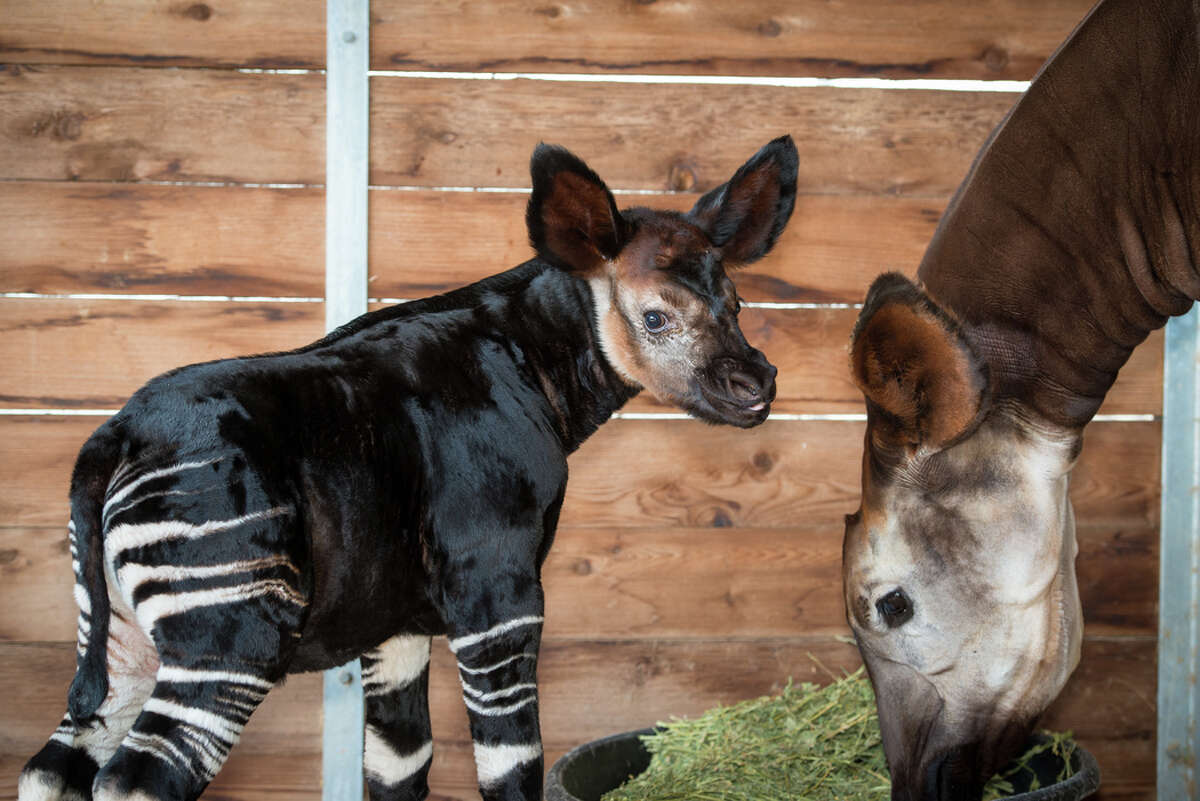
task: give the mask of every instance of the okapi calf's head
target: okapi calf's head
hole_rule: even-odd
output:
[[[598,337],[606,359],[626,382],[707,422],[752,427],[766,420],[774,397],[776,368],[746,341],[737,323],[740,301],[725,268],[748,264],[767,254],[790,218],[794,203],[798,158],[790,137],[784,136],[767,144],[726,183],[705,194],[687,214],[639,208],[618,211],[611,193],[595,173],[565,149],[541,144],[532,156],[533,190],[526,215],[531,241],[541,258],[587,281],[592,292]]]

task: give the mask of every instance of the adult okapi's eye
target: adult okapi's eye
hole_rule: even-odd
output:
[[[661,332],[667,328],[669,321],[666,315],[660,311],[653,310],[645,312],[644,317],[644,324],[648,332],[653,333],[657,333]]]
[[[912,603],[901,589],[895,589],[882,597],[876,603],[876,607],[884,621],[891,628],[899,626],[911,619],[913,615]]]

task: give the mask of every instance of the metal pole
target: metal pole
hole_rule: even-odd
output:
[[[1200,508],[1200,307],[1194,307],[1188,315],[1171,319],[1166,327],[1162,435],[1162,483],[1158,671],[1157,798],[1163,801],[1200,798],[1196,761],[1200,753],[1200,739],[1197,732],[1198,690],[1196,685],[1200,645]]]
[[[331,330],[366,312],[367,306],[367,213],[369,120],[368,87],[369,51],[369,0],[327,0],[326,169],[325,255],[326,273],[326,330]],[[360,663],[356,660],[324,673],[323,785],[322,801],[361,801],[363,794],[362,756],[364,715]]]

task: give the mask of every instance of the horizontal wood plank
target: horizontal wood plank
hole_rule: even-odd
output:
[[[563,527],[622,528],[792,528],[797,525],[840,528],[844,515],[856,509],[860,492],[861,422],[770,421],[750,431],[672,420],[617,420],[603,427],[570,458],[571,477],[561,520]],[[61,528],[68,517],[66,494],[72,465],[80,447],[102,420],[92,417],[4,416],[0,424],[0,526]],[[1072,476],[1071,493],[1080,525],[1139,526],[1157,524],[1159,501],[1160,424],[1156,422],[1095,422],[1086,432],[1083,452]]]
[[[32,3],[16,0],[0,0],[0,17],[6,21],[0,40],[0,61],[20,63],[167,66],[228,66],[258,68],[323,68],[325,61],[325,23],[324,4],[315,0],[289,3],[285,8],[273,0],[240,0],[236,3],[219,2],[145,2],[141,0],[48,0]]]
[[[371,183],[376,185],[528,187],[528,157],[539,140],[565,145],[582,158],[614,189],[705,191],[727,180],[760,146],[788,132],[796,140],[800,161],[798,188],[802,194],[889,194],[946,199],[963,178],[975,154],[1018,96],[1007,93],[991,93],[751,86],[586,83],[560,82],[377,78],[371,84]],[[731,119],[737,120],[736,136],[720,135]]]
[[[5,125],[0,128],[0,178],[99,181],[195,181],[323,184],[324,178],[325,77],[321,74],[274,74],[203,70],[174,70],[98,67],[26,67],[0,64],[0,107],[5,108]]]
[[[931,199],[868,195],[803,195],[798,198],[792,218],[772,252],[758,262],[737,269],[733,276],[743,297],[750,302],[860,303],[873,277],[889,269],[914,274],[945,205]],[[528,192],[482,192],[382,191],[371,192],[370,294],[377,298],[413,298],[443,292],[532,258],[524,216]],[[619,195],[616,202],[623,208],[637,206],[686,211],[697,202],[695,193],[652,195]]]
[[[754,638],[846,633],[840,572],[842,528],[834,526],[768,529],[621,529],[568,527],[560,530],[543,570],[547,610],[546,637],[562,639],[690,639],[727,637]],[[1157,631],[1158,529],[1149,526],[1126,528],[1084,525],[1077,530],[1080,547],[1077,570],[1088,635],[1154,635]],[[72,595],[73,584],[65,528],[0,528],[0,641],[68,640],[74,636],[76,611]]]
[[[293,349],[319,339],[323,332],[323,303],[191,301],[165,302],[63,299],[0,299],[0,333],[5,344],[0,347],[8,366],[0,380],[0,405],[21,408],[118,408],[141,385],[156,375],[180,365],[233,356]]]
[[[717,3],[538,2],[518,0],[460,6],[378,0],[372,4],[372,66],[388,69],[767,75],[1028,79],[1089,9],[1087,0],[995,0],[965,8],[948,0],[930,0],[901,7],[883,0],[834,7],[817,1],[754,0],[733,6]],[[290,4],[286,13],[267,0],[236,3],[187,2],[146,5],[135,0],[109,0],[103,3],[57,0],[31,4],[5,0],[0,5],[7,26],[0,42],[0,60],[19,63],[320,68],[324,63],[324,17],[320,2]]]
[[[1089,0],[997,0],[965,6],[948,0],[898,4],[880,0],[835,5],[817,1],[754,0],[732,4],[709,2],[601,2],[522,0],[457,5],[376,1],[372,6],[372,62],[375,67],[396,69],[564,72],[606,72],[759,75],[929,77],[990,79],[1005,78],[1028,79],[1091,7]]]
[[[784,638],[768,640],[544,642],[539,669],[542,727],[548,766],[571,747],[611,733],[635,729],[677,716],[694,716],[714,706],[779,691],[788,678],[826,683],[826,671],[854,670],[860,662],[853,646],[829,639]],[[1081,665],[1043,721],[1047,727],[1070,730],[1101,760],[1107,799],[1136,798],[1154,783],[1155,676],[1154,641],[1145,637],[1085,641]],[[274,692],[250,723],[242,743],[235,748],[226,776],[215,785],[264,792],[267,788],[292,787],[311,777],[317,723],[312,719],[320,689],[314,676],[301,676]],[[11,755],[2,766],[15,768],[41,745],[60,717],[74,662],[70,643],[47,645],[0,644],[0,687],[13,702],[0,709],[0,750]],[[453,659],[441,640],[434,643],[430,685],[435,742],[432,798],[477,799],[469,736]],[[0,798],[12,798],[16,770],[5,770]],[[268,766],[259,781],[246,772],[260,759]],[[290,779],[284,773],[285,758],[295,759],[296,771]]]
[[[171,368],[206,360],[289,349],[308,344],[322,336],[322,303],[182,301],[58,298],[0,298],[0,360],[7,368],[0,376],[0,405],[12,408],[118,408],[147,380]],[[863,401],[850,376],[845,350],[858,312],[851,308],[785,309],[747,308],[739,318],[749,343],[762,350],[779,369],[774,413],[862,413]],[[1158,413],[1161,409],[1162,331],[1136,352],[1101,409],[1101,413]],[[677,411],[643,392],[624,411],[645,412]]]
[[[0,213],[11,233],[0,252],[0,291],[51,294],[78,293],[161,294],[290,297],[322,297],[324,292],[323,233],[324,194],[321,188],[276,189],[235,186],[180,186],[63,182],[0,181]]]

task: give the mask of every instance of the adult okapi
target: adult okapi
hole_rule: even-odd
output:
[[[798,157],[788,136],[770,143],[686,214],[637,208],[618,211],[610,191],[585,164],[562,148],[540,146],[534,151],[527,221],[536,259],[449,294],[369,313],[299,351],[189,366],[153,379],[83,445],[72,477],[70,530],[79,617],[78,665],[63,723],[21,774],[19,801],[195,799],[218,771],[254,708],[286,673],[330,668],[363,655],[366,724],[364,765],[371,799],[424,799],[432,753],[427,691],[431,635],[446,634],[457,661],[473,739],[480,789],[484,799],[539,801],[544,779],[535,672],[544,611],[539,572],[554,535],[567,481],[567,455],[642,388],[706,421],[751,428],[767,419],[777,370],[745,340],[737,322],[740,301],[724,268],[754,261],[769,251],[791,215]]]
[[[1133,349],[1170,316],[1186,313],[1200,294],[1200,7],[1196,0],[1107,0],[1097,5],[1046,65],[982,151],[943,218],[913,282],[898,274],[883,275],[872,285],[852,337],[851,369],[868,407],[860,509],[846,521],[843,575],[847,616],[875,687],[894,800],[978,800],[982,784],[1025,740],[1036,720],[1060,691],[1079,659],[1083,623],[1074,572],[1077,545],[1067,483],[1087,425]]]

